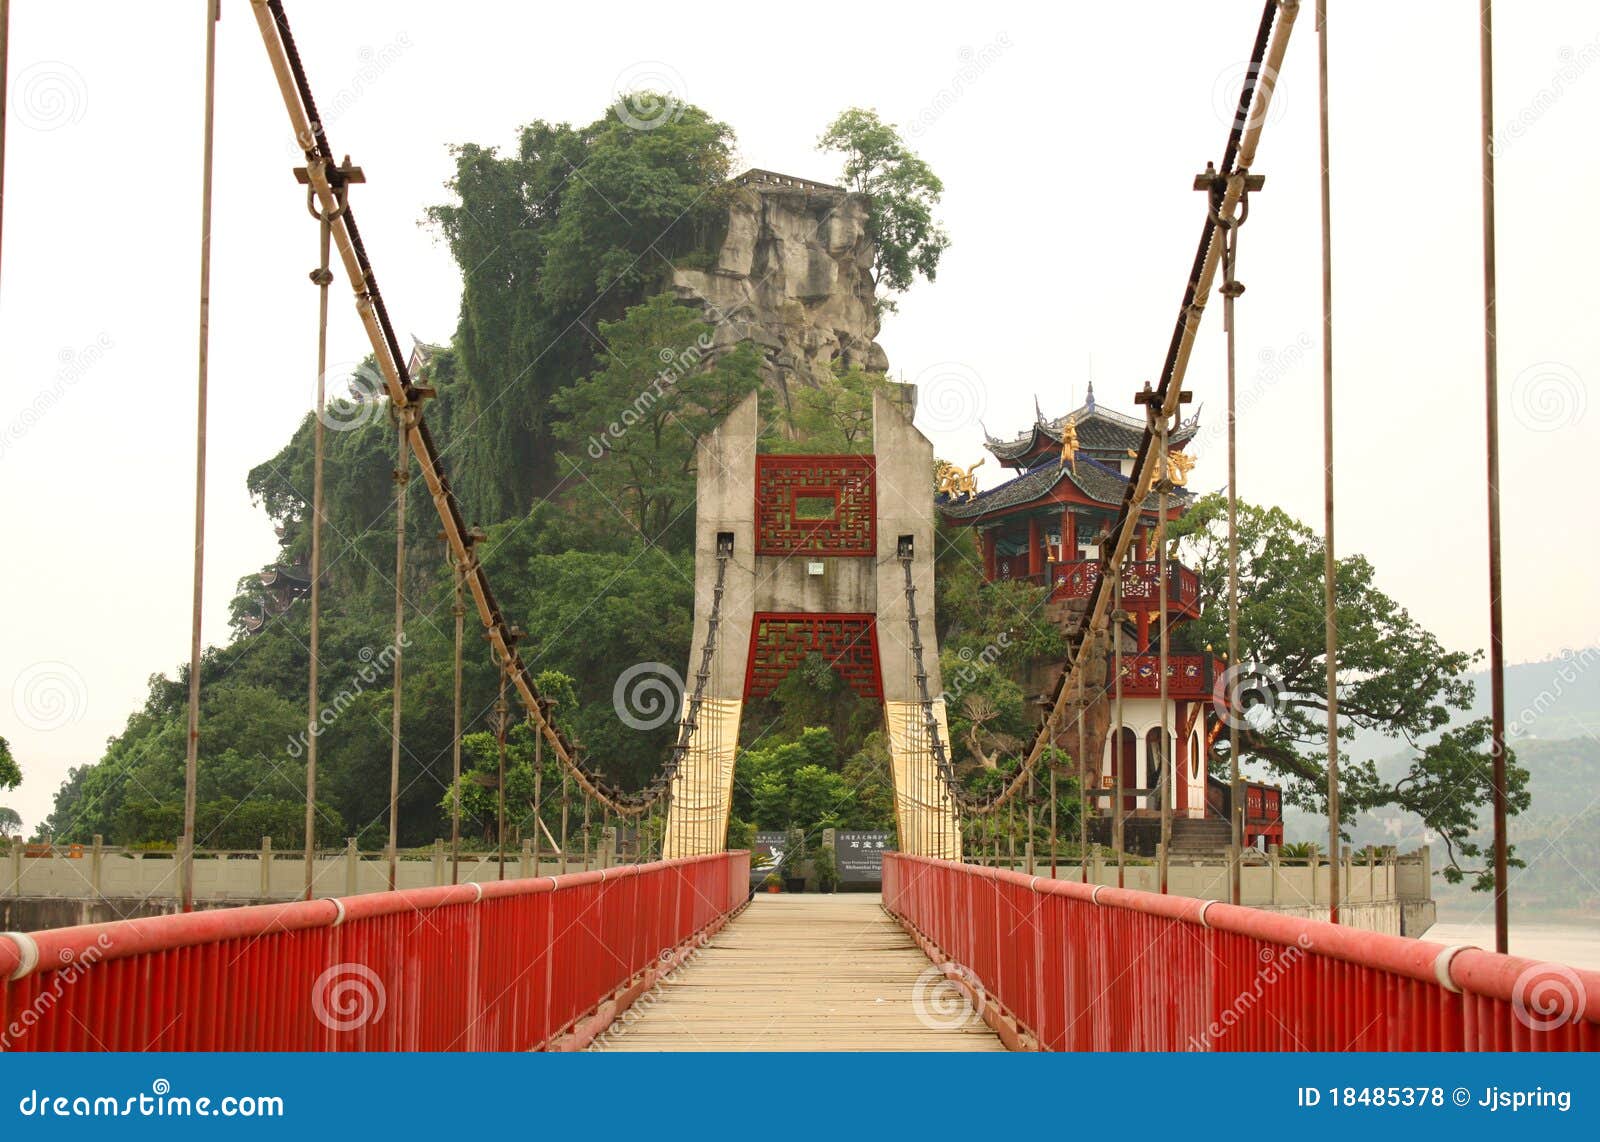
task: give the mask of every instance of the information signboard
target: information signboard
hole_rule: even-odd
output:
[[[891,834],[886,831],[873,831],[849,832],[840,830],[835,832],[835,854],[840,884],[853,886],[880,885],[882,880],[882,856],[885,851],[892,851]]]

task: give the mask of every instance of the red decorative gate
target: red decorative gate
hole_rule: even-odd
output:
[[[754,614],[745,695],[747,699],[767,696],[809,653],[819,652],[859,696],[881,701],[883,694],[874,615],[865,614],[760,613]]]
[[[808,554],[858,557],[876,554],[875,459],[872,455],[756,456],[756,555]]]

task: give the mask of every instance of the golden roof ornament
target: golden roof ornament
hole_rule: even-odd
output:
[[[964,497],[969,500],[975,498],[977,490],[973,472],[985,462],[981,457],[975,464],[963,470],[947,461],[941,461],[937,476],[938,482],[936,494],[950,496],[952,500],[958,500]]]
[[[1173,447],[1168,452],[1168,477],[1174,486],[1186,486],[1189,474],[1195,463],[1195,458]]]
[[[1068,416],[1062,428],[1062,448],[1059,466],[1070,466],[1074,476],[1077,476],[1076,461],[1076,453],[1079,448],[1079,442],[1076,424],[1076,417],[1074,413]]]
[[[1186,454],[1177,448],[1169,448],[1166,454],[1166,460],[1159,470],[1153,470],[1141,490],[1141,498],[1146,495],[1164,478],[1174,487],[1186,486],[1189,474],[1195,463],[1195,458]],[[1138,453],[1133,449],[1127,449],[1127,455],[1137,459]]]

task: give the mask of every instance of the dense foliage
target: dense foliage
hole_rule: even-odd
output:
[[[483,519],[504,519],[524,513],[562,477],[556,462],[553,431],[560,411],[551,398],[594,370],[606,356],[592,331],[662,288],[675,261],[707,249],[726,215],[720,190],[729,172],[732,131],[696,107],[686,106],[648,131],[635,130],[613,112],[583,128],[537,121],[523,128],[514,154],[470,143],[455,149],[454,201],[429,211],[463,272],[461,316],[455,340],[467,386],[461,396],[471,422],[470,445],[454,456],[454,484],[471,512]]]
[[[8,743],[4,737],[0,737],[0,790],[14,789],[21,783],[22,777],[20,768],[13,757]],[[12,808],[0,806],[0,837],[8,836],[20,829],[22,823],[20,815]]]
[[[1375,585],[1373,565],[1359,554],[1340,557],[1336,570],[1336,617],[1339,631],[1337,703],[1340,739],[1354,739],[1359,730],[1375,731],[1411,749],[1409,763],[1402,773],[1381,773],[1373,756],[1340,756],[1341,818],[1347,824],[1364,812],[1393,807],[1413,813],[1442,839],[1448,862],[1444,874],[1453,881],[1467,874],[1488,885],[1476,816],[1492,795],[1487,718],[1450,728],[1452,716],[1469,708],[1474,690],[1465,672],[1481,656],[1448,649]],[[1301,808],[1326,813],[1326,715],[1328,695],[1324,624],[1323,549],[1319,536],[1280,509],[1238,505],[1240,660],[1261,664],[1273,680],[1268,715],[1248,719],[1240,735],[1241,759],[1258,761],[1286,785],[1286,797]],[[1176,639],[1193,648],[1227,646],[1227,569],[1226,498],[1216,494],[1201,498],[1175,529],[1184,561],[1198,572],[1207,606],[1201,619],[1180,628]],[[1510,813],[1528,807],[1527,775],[1508,750],[1507,791]],[[1230,742],[1225,734],[1217,741],[1217,762],[1225,770]]]
[[[877,249],[873,275],[881,309],[894,309],[891,294],[905,292],[919,275],[931,282],[935,279],[939,262],[950,240],[933,215],[944,185],[925,162],[909,150],[893,125],[883,122],[875,111],[850,107],[833,121],[818,141],[819,149],[843,154],[842,179],[850,189],[870,197],[869,227]]]

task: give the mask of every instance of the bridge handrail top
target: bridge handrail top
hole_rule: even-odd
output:
[[[1042,879],[1009,870],[968,865],[905,853],[890,853],[885,861],[906,861],[959,869],[971,875],[999,880],[1041,895],[1058,895],[1101,907],[1114,907],[1212,928],[1395,974],[1443,988],[1439,966],[1442,955],[1449,980],[1461,992],[1514,1003],[1519,995],[1518,980],[1542,966],[1557,965],[1586,992],[1586,1001],[1577,1006],[1585,1020],[1600,1024],[1600,972],[1470,947],[1450,946],[1431,941],[1362,930],[1323,921],[1200,899],[1061,880]]]

